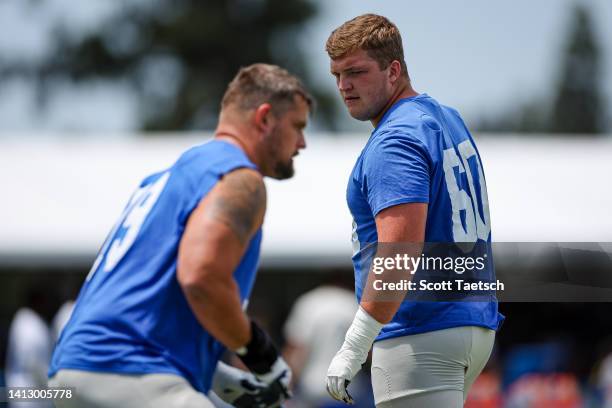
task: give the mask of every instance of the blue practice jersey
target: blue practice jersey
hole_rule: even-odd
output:
[[[48,376],[53,376],[59,369],[70,369],[131,374],[172,373],[186,378],[195,389],[207,393],[218,361],[225,348],[203,329],[192,312],[180,287],[176,277],[178,246],[189,216],[201,200],[226,173],[239,168],[257,168],[238,147],[226,142],[214,140],[187,150],[173,166],[166,170],[147,177],[130,199],[115,227],[106,240],[81,290],[72,316],[62,333],[53,355]],[[255,279],[261,240],[261,229],[252,239],[234,275],[239,287],[241,300],[246,304]]]
[[[472,137],[458,113],[449,107],[442,106],[425,93],[417,96],[399,100],[385,114],[373,132],[357,161],[350,176],[347,191],[347,202],[353,217],[353,259],[357,297],[360,302],[371,259],[371,247],[378,242],[375,221],[376,214],[387,208],[404,203],[428,203],[425,237],[427,243],[491,242],[490,223],[486,188],[482,165]],[[459,326],[473,325],[496,329],[503,318],[498,312],[496,297],[491,294],[490,301],[472,302],[465,301],[451,302],[403,302],[393,320],[383,328],[377,340]],[[495,276],[491,261],[488,266],[490,275]]]

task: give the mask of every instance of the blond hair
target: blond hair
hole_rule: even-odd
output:
[[[254,109],[264,103],[270,103],[275,114],[281,114],[295,103],[295,96],[299,94],[307,103],[311,110],[314,103],[312,98],[298,78],[279,66],[260,63],[241,68],[229,85],[221,101],[221,108],[225,109],[229,106],[234,106],[242,110],[249,110]]]
[[[326,51],[332,60],[340,58],[356,50],[363,50],[378,63],[380,70],[385,69],[395,60],[400,62],[403,76],[408,77],[400,32],[396,25],[383,16],[372,14],[364,14],[347,21],[333,31],[326,42]]]

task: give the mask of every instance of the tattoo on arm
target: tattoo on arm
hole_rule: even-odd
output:
[[[266,190],[262,178],[252,170],[238,170],[225,175],[219,188],[205,212],[207,217],[226,224],[236,235],[243,244],[249,240],[261,223],[266,205]]]

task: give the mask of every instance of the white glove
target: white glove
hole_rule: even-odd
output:
[[[253,374],[228,365],[219,361],[213,380],[212,389],[219,398],[237,408],[248,407],[263,408],[280,407],[285,398],[281,390],[276,384],[270,385],[257,379]]]
[[[361,368],[362,364],[366,361],[368,353],[374,340],[383,326],[366,312],[360,306],[352,323],[346,334],[344,343],[333,359],[328,369],[327,378],[327,392],[335,399],[350,404],[355,403],[347,391],[347,386]]]

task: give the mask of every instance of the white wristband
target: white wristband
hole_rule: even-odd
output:
[[[359,354],[363,356],[362,364],[367,357],[367,355],[375,339],[384,325],[371,316],[360,306],[356,314],[352,324],[348,330],[345,337],[345,345],[349,347]]]
[[[368,314],[363,308],[359,307],[354,319],[346,334],[344,343],[332,362],[328,371],[328,375],[340,377],[351,380],[359,370],[362,364],[366,361],[368,353],[375,339],[384,325]]]

